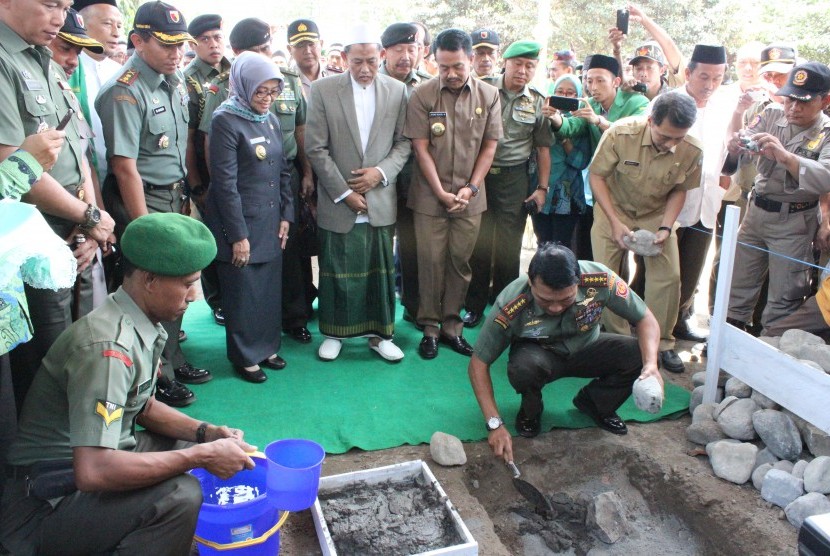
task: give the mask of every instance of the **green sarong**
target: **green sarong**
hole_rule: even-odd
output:
[[[393,241],[394,226],[374,227],[368,224],[356,224],[350,232],[343,234],[319,229],[320,246],[318,302],[319,328],[322,335],[335,338],[344,338],[374,335],[391,340],[394,330],[395,304]]]

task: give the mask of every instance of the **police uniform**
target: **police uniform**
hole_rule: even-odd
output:
[[[116,75],[102,87],[95,101],[95,107],[101,119],[108,161],[117,156],[135,160],[137,171],[142,180],[145,203],[148,213],[181,213],[186,195],[186,157],[189,116],[189,99],[183,74],[178,70],[169,75],[161,74],[149,66],[136,51],[123,67],[123,71]],[[141,20],[136,14],[136,29],[151,29],[155,39],[162,22],[168,23],[164,36],[182,42],[193,39],[186,31],[184,19],[176,9],[159,1],[147,4]],[[102,194],[116,223],[116,233],[120,237],[130,220],[110,161],[110,172],[102,188]],[[163,323],[169,338],[163,357],[163,370],[166,377],[174,379],[174,369],[184,369],[188,364],[178,344],[182,317],[175,321]],[[156,11],[160,6],[163,13],[161,22]],[[170,16],[175,11],[176,21],[171,23]]]
[[[758,278],[769,272],[768,299],[761,323],[765,329],[792,312],[810,293],[810,264],[813,260],[812,243],[818,224],[818,200],[821,195],[830,192],[830,117],[821,113],[810,128],[802,129],[789,123],[782,106],[773,103],[747,127],[749,133],[767,133],[777,138],[786,150],[798,156],[799,172],[797,177],[790,175],[785,166],[763,156],[740,155],[740,164],[755,162],[758,170],[748,210],[739,230],[728,316],[742,323],[749,323],[761,283]],[[825,81],[824,90],[830,89],[830,72],[824,64],[811,63],[794,67],[788,79],[788,87],[807,87],[815,80]],[[793,89],[788,94],[786,86],[778,94],[799,96],[804,92],[800,89]],[[787,257],[775,257],[775,264],[770,264],[768,251]],[[743,247],[742,242],[763,250]]]
[[[639,228],[657,232],[663,218],[668,195],[675,191],[692,189],[700,186],[702,151],[700,141],[688,136],[669,152],[659,152],[654,148],[648,122],[634,118],[619,122],[605,133],[597,149],[589,171],[606,179],[614,210],[624,225],[633,230]],[[676,236],[672,233],[666,240],[661,254],[651,257],[645,257],[646,279],[645,299],[660,325],[661,336],[660,351],[672,350],[675,346],[672,331],[676,322],[679,299],[679,262]],[[618,269],[627,252],[620,248],[612,236],[610,223],[603,210],[594,210],[594,227],[591,232],[593,252],[596,260],[613,269]],[[624,320],[613,315],[606,315],[605,327],[610,333],[629,334],[629,326]]]
[[[122,552],[156,554],[188,554],[202,497],[199,482],[187,473],[142,488],[117,492],[77,492],[71,473],[74,447],[97,447],[111,450],[146,452],[186,448],[190,443],[144,431],[135,432],[136,421],[156,388],[158,363],[168,335],[161,325],[153,323],[124,289],[119,288],[101,306],[69,327],[50,348],[21,413],[18,436],[9,452],[8,482],[3,497],[0,519],[0,542],[14,554],[84,554]],[[153,268],[146,263],[161,265],[167,275],[186,275],[206,264],[216,253],[215,243],[204,225],[180,215],[151,215],[135,221],[141,225],[151,221],[130,245],[125,234],[124,249],[139,268]],[[152,219],[159,216],[189,221],[175,226],[176,239],[160,250],[168,255],[164,261],[153,261],[157,248],[136,244],[167,233],[173,225]],[[51,481],[38,470],[48,464],[65,476],[66,481]],[[34,488],[27,492],[27,481],[42,478],[43,492]]]
[[[485,187],[488,197],[488,209],[482,216],[479,234],[470,261],[472,276],[465,300],[465,306],[468,312],[482,313],[489,302],[519,275],[521,245],[528,215],[522,203],[529,193],[529,158],[536,147],[549,148],[554,142],[550,121],[541,113],[546,97],[533,86],[528,84],[517,94],[505,88],[504,76],[482,79],[499,89],[504,136],[499,141],[491,167],[485,179]],[[538,52],[511,55],[512,44],[505,52],[504,59],[518,56],[538,56]]]
[[[54,165],[48,173],[73,196],[83,199],[84,181],[82,141],[91,137],[88,126],[84,125],[83,113],[62,68],[51,60],[51,53],[47,47],[30,45],[4,22],[0,21],[0,107],[0,145],[21,145],[26,137],[46,128],[54,129],[71,108],[75,112],[65,129],[66,141]],[[25,289],[29,303],[31,320],[35,336],[33,340],[15,350],[11,356],[14,370],[16,399],[21,403],[44,355],[58,336],[72,321],[73,289],[67,288],[56,291],[32,288],[27,285]],[[44,217],[56,234],[62,238],[68,238],[78,224],[44,212]],[[91,275],[91,267],[83,272],[88,279]]]
[[[585,389],[603,416],[613,413],[631,394],[631,386],[640,374],[642,362],[638,341],[634,338],[600,332],[600,322],[606,308],[627,322],[637,323],[646,315],[646,305],[627,285],[623,280],[603,264],[579,260],[580,273],[575,303],[559,315],[548,315],[534,300],[527,275],[523,274],[501,292],[485,321],[474,348],[475,355],[489,366],[509,347],[508,378],[515,391],[522,395],[522,409],[526,415],[538,415],[541,411],[541,391],[545,384],[567,376],[596,378]]]

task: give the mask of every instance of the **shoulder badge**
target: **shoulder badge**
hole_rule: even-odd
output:
[[[139,73],[135,68],[129,69],[116,80],[118,82],[126,85],[131,86],[138,77]]]
[[[604,272],[600,272],[598,273],[585,273],[581,274],[580,285],[582,287],[609,287],[608,273]]]
[[[116,350],[104,350],[102,353],[103,356],[118,359],[124,363],[127,367],[131,367],[133,364],[132,360],[124,353]]]
[[[109,401],[98,399],[96,401],[94,413],[102,418],[107,428],[114,422],[120,420],[123,416],[124,411],[123,406]]]

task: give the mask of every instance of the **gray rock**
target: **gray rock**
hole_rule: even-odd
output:
[[[802,346],[799,357],[803,360],[810,360],[820,365],[821,369],[825,372],[830,372],[830,346],[823,344],[809,344]]]
[[[779,346],[780,350],[796,358],[802,358],[801,349],[805,344],[824,345],[823,339],[817,336],[805,331],[797,329],[786,330],[780,339]]]
[[[740,398],[749,398],[752,393],[752,388],[743,382],[733,376],[726,383],[724,388],[726,397],[733,396]]]
[[[811,368],[821,372],[825,372],[822,366],[818,363],[812,360],[806,359],[798,359],[799,362]]]
[[[797,478],[804,479],[804,472],[809,462],[805,460],[798,460],[794,465],[791,474]]]
[[[760,491],[762,487],[764,478],[767,473],[772,469],[772,464],[768,463],[765,463],[755,468],[752,472],[751,478],[753,485],[756,489]]]
[[[752,414],[752,420],[755,430],[768,449],[774,454],[781,459],[793,461],[797,459],[802,451],[802,443],[800,433],[792,420],[788,415],[779,411],[768,409],[762,409]]]
[[[772,464],[773,465],[773,469],[780,470],[791,474],[794,467],[794,465],[791,461],[785,460],[781,460]]]
[[[809,463],[804,471],[804,478],[805,488],[807,492],[815,492],[823,494],[830,494],[830,457],[826,456],[819,456]]]
[[[751,440],[757,437],[752,421],[752,416],[754,412],[758,410],[758,405],[752,400],[747,398],[743,399],[736,399],[720,412],[716,419],[717,423],[719,424],[726,435],[732,438],[740,440]],[[726,400],[720,404],[723,405]]]
[[[597,495],[589,506],[585,524],[593,530],[599,539],[608,544],[616,543],[627,531],[627,520],[625,516],[625,510],[621,499],[615,492],[609,491]]]
[[[693,413],[695,408],[702,403],[704,392],[704,386],[699,386],[694,388],[692,392],[689,404],[689,409],[690,413]],[[718,388],[716,392],[715,400],[716,404],[723,400],[723,388]]]
[[[780,337],[761,336],[757,339],[767,344],[775,348],[775,349],[779,349]]]
[[[711,450],[707,447],[714,474],[719,477],[737,484],[746,483],[750,478],[758,450],[756,446],[750,443],[734,443],[723,440],[711,444]]]
[[[720,426],[714,420],[709,420],[691,424],[686,430],[686,437],[689,441],[699,445],[706,445],[711,442],[728,438],[722,430]]]
[[[779,461],[779,458],[774,455],[768,448],[765,447],[759,451],[756,459],[755,466],[756,468],[763,464],[768,463],[772,465]]]
[[[783,410],[795,423],[801,433],[802,438],[808,449],[813,456],[830,456],[830,437],[827,433],[796,415],[788,410]]]
[[[713,417],[716,421],[722,412],[733,403],[739,399],[734,396],[727,396],[717,405],[713,411]]]
[[[659,255],[662,251],[662,245],[653,243],[656,237],[655,233],[644,229],[640,229],[633,232],[629,235],[623,237],[623,242],[627,248],[636,254],[644,256],[654,256]]]
[[[756,402],[760,409],[780,409],[780,406],[774,401],[769,398],[756,390],[752,394],[751,399]]]
[[[830,512],[830,500],[825,496],[818,493],[808,493],[796,499],[785,507],[785,514],[788,520],[795,528],[799,529],[806,518]]]
[[[664,396],[664,392],[662,386],[656,377],[650,377],[644,380],[639,380],[635,381],[632,392],[637,408],[643,411],[654,414],[659,412],[662,407]]]
[[[771,469],[766,474],[763,480],[761,491],[762,498],[768,502],[783,508],[804,494],[804,481],[796,478],[787,472],[775,469]]]
[[[442,432],[436,431],[432,436],[430,442],[430,453],[433,460],[440,465],[447,466],[464,465],[467,461],[466,453],[460,440],[456,437]]]
[[[728,438],[721,440],[716,440],[707,444],[705,448],[708,457],[712,458],[712,450],[716,445],[720,443],[741,444],[739,440]]]
[[[699,404],[692,413],[692,424],[705,421],[714,421],[713,412],[717,404]]]
[[[699,371],[701,372],[694,373],[692,377],[692,383],[694,387],[701,386],[705,385],[706,371]],[[731,376],[725,372],[720,372],[718,376],[718,387],[723,388],[728,380]]]

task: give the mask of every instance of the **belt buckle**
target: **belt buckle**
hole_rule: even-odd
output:
[[[497,167],[492,167],[489,169],[489,173],[493,175],[497,175],[501,173],[502,169],[503,168]]]
[[[177,181],[172,184],[171,189],[173,191],[178,191],[181,187],[181,181]]]

